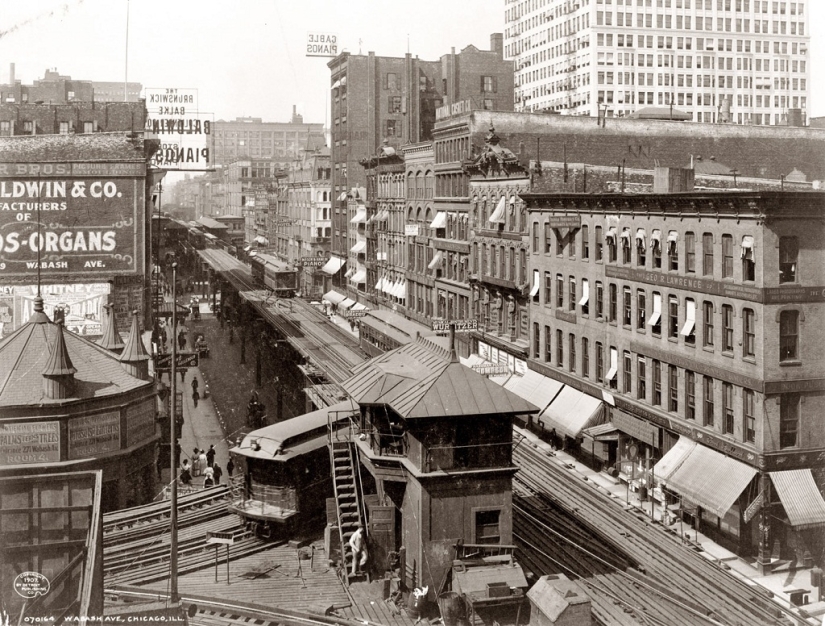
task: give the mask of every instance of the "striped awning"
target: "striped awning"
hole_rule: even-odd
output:
[[[597,419],[602,413],[603,408],[602,401],[566,385],[538,418],[538,422],[542,424],[547,430],[555,429],[559,435],[574,438],[578,437],[582,430],[597,423]]]
[[[322,272],[331,276],[335,274],[339,271],[346,261],[340,257],[332,256],[327,262],[321,269]]]
[[[775,472],[770,472],[770,478],[782,504],[791,526],[798,530],[818,528],[825,526],[825,502],[815,482],[810,469],[800,469]]]

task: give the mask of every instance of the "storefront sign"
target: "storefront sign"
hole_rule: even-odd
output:
[[[79,459],[92,457],[115,450],[120,449],[120,411],[114,411],[71,419],[68,423],[68,449],[69,459]]]
[[[486,376],[497,376],[510,374],[510,370],[508,366],[504,365],[473,365],[472,369],[481,375]]]
[[[821,378],[816,379],[794,380],[764,381],[764,393],[767,395],[772,394],[825,391],[825,379]]]
[[[16,176],[0,177],[0,280],[5,276],[34,276],[39,268],[46,279],[51,275],[75,275],[136,273],[141,264],[144,229],[142,210],[144,203],[143,179],[139,178],[87,178],[59,176],[31,180]]]
[[[0,177],[19,178],[37,178],[57,176],[76,177],[142,177],[146,174],[145,162],[139,162],[116,163],[94,162],[62,163],[0,163]]]
[[[307,33],[306,44],[306,56],[311,57],[334,57],[338,56],[338,38],[337,34],[312,31]]]
[[[765,501],[765,491],[761,491],[752,502],[745,510],[743,514],[743,521],[748,524],[758,512],[763,508]]]
[[[302,257],[300,260],[301,265],[305,267],[322,267],[327,263],[328,259],[324,257]]]
[[[406,224],[405,227],[405,237],[415,237],[419,235],[419,224]]]
[[[52,422],[0,424],[0,466],[37,463],[60,462],[60,422]]]
[[[438,332],[445,332],[452,328],[457,332],[468,332],[476,330],[478,329],[477,320],[432,320],[432,330]]]
[[[154,436],[156,432],[155,423],[155,405],[154,398],[150,400],[136,405],[129,406],[126,411],[126,447],[129,448],[147,440]]]
[[[547,217],[549,228],[560,229],[577,229],[581,227],[581,215],[551,215]]]

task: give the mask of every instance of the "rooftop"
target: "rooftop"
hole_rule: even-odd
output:
[[[125,132],[106,133],[37,135],[33,136],[27,135],[0,137],[0,162],[39,162],[43,163],[56,162],[97,161],[126,161],[145,162],[144,141],[141,135],[137,135],[139,142],[129,138]]]

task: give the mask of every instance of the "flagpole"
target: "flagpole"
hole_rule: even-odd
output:
[[[128,80],[128,46],[129,24],[129,14],[130,0],[127,0],[126,32],[125,43],[125,57],[124,80],[124,102],[128,102],[128,86],[127,88]]]

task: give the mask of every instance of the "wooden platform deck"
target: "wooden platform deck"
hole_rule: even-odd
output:
[[[388,626],[414,626],[416,622],[415,618],[410,617],[406,609],[399,609],[390,600],[382,600],[376,588],[381,584],[375,582],[370,585],[366,583],[353,583],[349,588],[349,592],[352,598],[352,604],[335,612],[337,616]],[[422,619],[418,624],[426,626],[428,623],[428,619]]]

